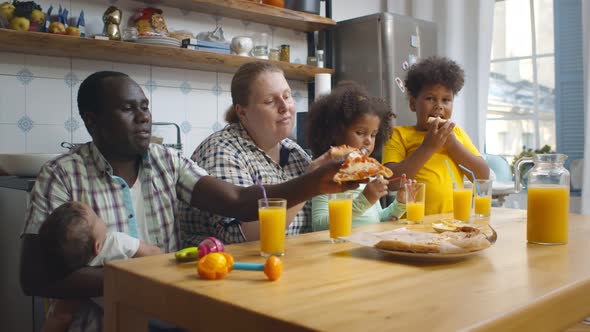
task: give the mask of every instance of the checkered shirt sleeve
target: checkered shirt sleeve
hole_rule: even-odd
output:
[[[125,192],[129,192],[129,186],[120,178],[114,177],[112,168],[93,143],[86,143],[73,151],[45,164],[40,171],[30,196],[30,202],[26,217],[24,233],[36,234],[43,222],[53,210],[68,201],[79,201],[87,204],[104,220],[108,230],[129,233],[131,220],[134,213],[133,207],[125,203]],[[177,221],[178,213],[176,205],[179,200],[190,204],[193,189],[198,179],[208,174],[191,160],[183,157],[179,151],[152,144],[140,163],[143,171],[137,181],[142,181],[143,194],[145,203],[145,219],[136,221],[145,224],[149,238],[143,240],[158,246],[167,252],[174,251],[179,247],[180,229]]]

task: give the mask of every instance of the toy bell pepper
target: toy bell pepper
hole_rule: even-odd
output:
[[[199,259],[197,266],[197,270],[199,275],[203,278],[211,280],[223,279],[228,273],[232,270],[234,261],[232,256],[226,253],[223,252],[219,253],[211,253]]]

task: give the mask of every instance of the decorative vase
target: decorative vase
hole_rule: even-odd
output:
[[[249,52],[252,50],[253,46],[253,41],[251,37],[243,36],[238,36],[233,38],[231,44],[231,48],[233,53],[241,56],[249,56]]]

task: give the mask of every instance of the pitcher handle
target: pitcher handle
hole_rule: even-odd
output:
[[[515,189],[516,193],[520,192],[522,188],[521,187],[521,178],[520,169],[522,165],[530,163],[534,163],[533,158],[531,157],[524,157],[516,161],[514,168],[515,182]]]

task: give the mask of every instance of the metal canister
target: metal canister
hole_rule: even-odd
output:
[[[280,48],[279,60],[281,61],[290,62],[290,46],[288,45],[281,45]]]

